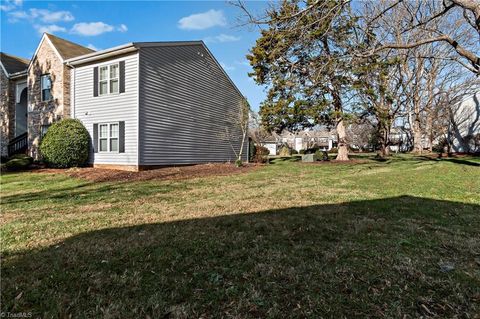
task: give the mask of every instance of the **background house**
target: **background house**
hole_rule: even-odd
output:
[[[283,144],[284,145],[299,152],[310,148],[319,148],[322,150],[331,150],[337,143],[335,131],[324,128],[319,128],[315,130],[305,130],[294,133],[287,131],[285,131],[280,134],[273,133],[260,141],[260,145],[261,145],[269,149],[271,155],[276,155]]]
[[[448,138],[451,142],[451,151],[461,153],[476,153],[480,152],[480,92],[467,97],[467,98],[452,107],[451,112],[450,124],[448,130]]]

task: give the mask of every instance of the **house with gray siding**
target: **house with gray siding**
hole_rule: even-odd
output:
[[[135,42],[99,51],[83,51],[66,40],[62,48],[73,49],[69,52],[81,53],[61,60],[61,64],[67,72],[62,75],[62,85],[56,85],[53,78],[49,83],[51,87],[60,86],[69,90],[56,93],[52,88],[48,93],[56,96],[50,98],[63,103],[58,116],[47,117],[48,123],[67,117],[79,119],[86,126],[91,138],[89,163],[96,167],[136,170],[150,167],[234,161],[242,143],[242,132],[238,122],[244,97],[222,68],[202,41],[174,42]],[[55,50],[55,45],[63,39],[46,34],[44,42],[48,44]],[[243,160],[247,160],[248,143],[244,143]],[[32,102],[28,105],[32,111],[43,106]],[[41,71],[35,80],[42,84],[41,76],[49,73]],[[41,154],[29,152],[37,158],[41,158]]]

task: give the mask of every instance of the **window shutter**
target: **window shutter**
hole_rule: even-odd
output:
[[[124,121],[120,121],[119,124],[119,153],[124,153],[125,151],[125,123]]]
[[[119,64],[119,93],[124,93],[125,91],[125,61],[120,61]]]
[[[98,96],[98,67],[94,67],[93,72],[93,96],[96,97]]]
[[[97,153],[98,151],[98,124],[93,124],[93,141],[94,153]]]

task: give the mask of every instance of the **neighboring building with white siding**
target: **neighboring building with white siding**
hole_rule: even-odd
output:
[[[448,138],[451,142],[451,151],[457,153],[480,153],[480,92],[468,97],[456,105],[452,106],[452,111],[448,133]]]

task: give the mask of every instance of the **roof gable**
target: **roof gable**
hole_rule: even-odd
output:
[[[0,52],[0,60],[2,65],[4,69],[7,73],[7,75],[21,72],[27,70],[29,62],[29,60],[23,58]]]
[[[95,52],[94,50],[87,48],[77,44],[55,36],[50,34],[46,33],[46,35],[59,54],[62,58],[64,60],[72,58],[90,53]]]

